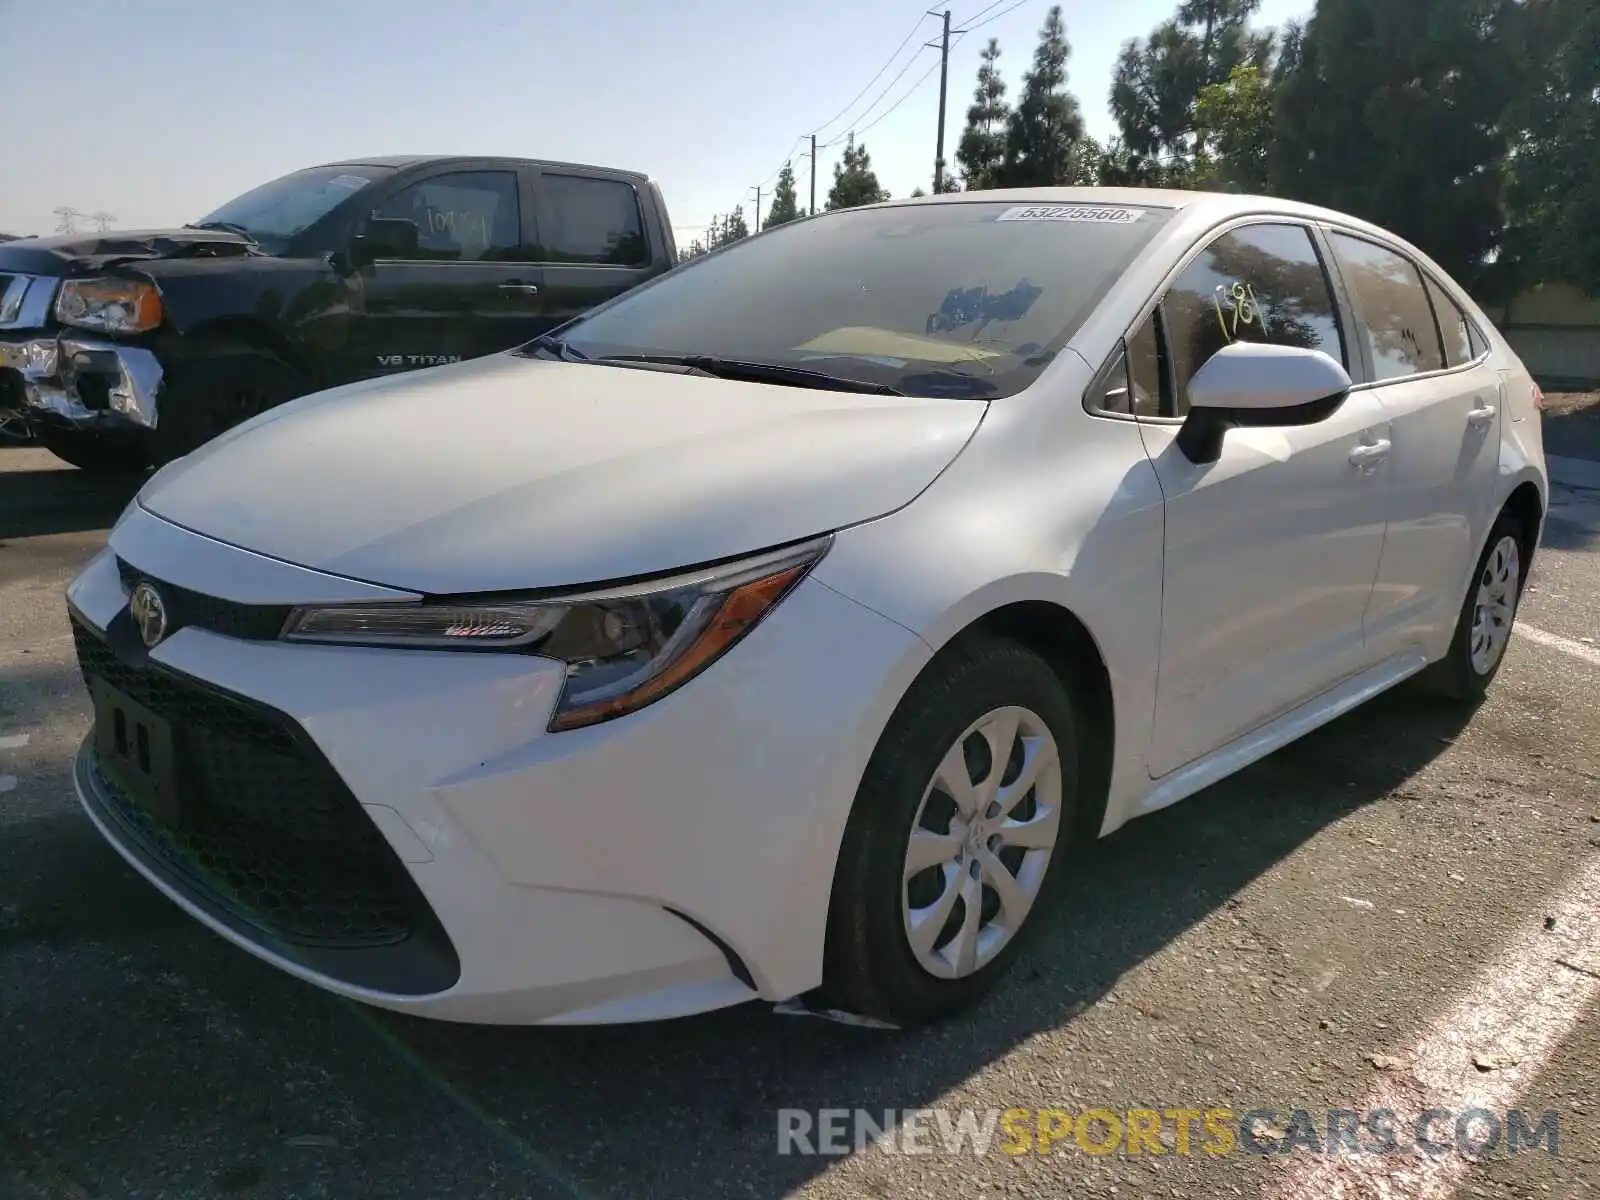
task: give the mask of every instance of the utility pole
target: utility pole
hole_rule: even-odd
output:
[[[948,60],[951,30],[950,25],[951,15],[948,9],[942,13],[943,29],[941,43],[941,55],[936,152],[933,191],[936,195],[944,190],[943,182],[945,165],[944,148]]]
[[[759,233],[761,229],[761,207],[762,187],[758,184],[755,189],[756,196],[753,233]]]
[[[816,189],[817,155],[816,136],[814,132],[810,137],[810,199],[808,215],[816,215]]]

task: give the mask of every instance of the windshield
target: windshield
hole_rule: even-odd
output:
[[[392,171],[385,167],[340,165],[302,170],[264,184],[226,203],[194,224],[200,226],[231,227],[250,236],[269,249],[280,248],[343,201]]]
[[[1020,205],[991,202],[957,202],[846,211],[797,222],[751,239],[666,276],[563,329],[565,346],[583,356],[694,356],[797,367],[882,385],[913,395],[991,398],[1020,391],[1035,379],[1171,212],[1163,209],[1095,204]]]

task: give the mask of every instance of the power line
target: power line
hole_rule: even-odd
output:
[[[935,61],[923,75],[891,106],[863,128],[854,131],[858,137],[862,136],[890,115],[916,92],[932,75],[939,66],[939,62]]]
[[[975,20],[999,5],[1004,0],[996,0],[982,9],[961,21],[957,24],[964,25]]]
[[[878,71],[845,107],[829,120],[814,128],[811,132],[818,133],[842,119],[870,89],[893,63],[904,48],[917,34],[929,14],[925,13],[918,17],[916,22],[906,36]]]
[[[1016,2],[987,18],[972,25],[968,25],[964,32],[970,32],[993,21],[1005,16],[1023,6],[1029,0],[1016,0]],[[979,15],[989,10],[985,9],[974,15]],[[990,8],[995,7],[991,3]]]
[[[893,88],[917,61],[917,56],[913,55],[872,103],[856,117],[858,122],[863,119],[881,104]],[[846,140],[850,132],[859,132],[852,129],[844,135],[834,138],[819,148],[828,148]],[[876,119],[871,123],[876,124]]]

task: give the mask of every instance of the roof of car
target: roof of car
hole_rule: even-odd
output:
[[[1019,204],[1080,204],[1089,203],[1200,211],[1220,221],[1232,215],[1272,212],[1319,220],[1330,220],[1384,232],[1367,222],[1340,212],[1296,201],[1264,195],[1133,187],[1040,187],[956,192],[886,201],[885,206],[955,203],[992,202]]]
[[[376,155],[318,164],[317,167],[380,167],[401,170],[424,164],[439,163],[466,162],[511,165],[531,165],[543,168],[594,171],[603,171],[609,174],[645,181],[649,178],[646,173],[595,164],[585,164],[505,156],[465,155]]]

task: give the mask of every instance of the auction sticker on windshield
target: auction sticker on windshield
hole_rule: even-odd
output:
[[[1118,224],[1133,223],[1139,219],[1140,212],[1134,209],[1099,206],[1064,205],[1033,205],[1012,207],[997,216],[996,221],[1073,222],[1085,222]]]

